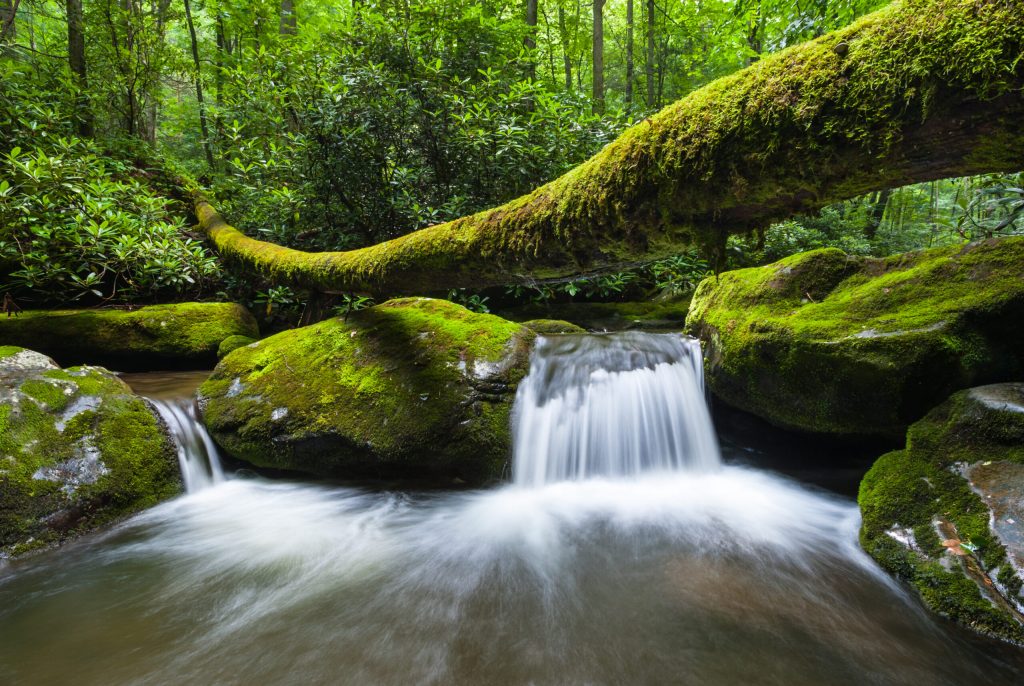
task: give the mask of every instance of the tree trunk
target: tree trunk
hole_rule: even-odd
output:
[[[560,36],[562,45],[563,65],[565,84],[565,89],[568,93],[573,91],[572,74],[572,63],[570,49],[570,37],[566,25],[564,9],[560,5],[558,11]]]
[[[925,0],[892,4],[845,29],[763,59],[760,64],[708,85],[634,126],[592,158],[560,178],[502,206],[351,252],[305,253],[249,238],[228,224],[199,193],[194,199],[200,225],[222,256],[255,271],[269,281],[322,291],[370,291],[378,294],[427,293],[452,288],[553,281],[649,261],[698,245],[708,252],[722,249],[728,235],[763,228],[773,221],[884,188],[956,176],[1018,170],[1024,154],[1024,60],[1024,35],[1018,29],[1024,0]]]
[[[211,170],[215,169],[215,164],[211,144],[207,120],[204,96],[202,87],[201,64],[196,33],[191,11],[190,0],[183,0],[188,31],[189,31],[193,61],[196,72],[195,83],[201,133],[205,156]]]
[[[16,39],[17,28],[16,23],[16,17],[20,0],[0,0],[0,46],[13,41]]]
[[[747,64],[750,65],[758,61],[763,50],[763,37],[762,39],[764,19],[762,9],[762,0],[757,0],[755,14],[748,21],[748,27],[746,39],[747,46],[751,53],[748,57]]]
[[[646,9],[647,17],[647,45],[645,65],[645,69],[647,100],[647,108],[652,109],[656,106],[655,93],[655,13],[656,11],[655,0],[647,0]]]
[[[94,132],[93,119],[90,105],[88,99],[88,84],[83,23],[82,0],[67,0],[66,6],[67,18],[69,67],[74,77],[76,92],[76,114],[75,127],[78,135],[84,137],[92,137]]]
[[[634,76],[634,62],[633,58],[634,38],[634,0],[627,0],[626,13],[626,38],[625,55],[626,59],[625,92],[624,98],[627,113],[631,112],[633,100]]]
[[[524,40],[524,44],[528,51],[527,60],[527,67],[528,75],[531,81],[536,79],[536,63],[535,59],[536,49],[536,34],[538,19],[538,0],[527,0],[526,9],[526,16],[527,34]]]
[[[593,64],[592,91],[593,111],[596,115],[603,113],[605,108],[604,69],[604,40],[603,17],[603,8],[605,0],[593,0]]]
[[[297,19],[294,4],[294,0],[281,0],[280,7],[280,15],[279,34],[283,36],[285,35],[292,36],[297,34]]]
[[[887,205],[892,191],[888,188],[879,191],[869,213],[868,222],[865,228],[865,235],[869,240],[875,238],[882,223]]]

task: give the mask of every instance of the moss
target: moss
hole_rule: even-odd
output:
[[[199,390],[206,423],[219,443],[232,455],[258,465],[289,468],[318,474],[404,476],[443,474],[478,481],[499,475],[510,447],[508,425],[512,389],[525,372],[532,333],[519,325],[438,299],[395,300],[342,317],[276,335],[228,354]]]
[[[214,364],[219,346],[228,337],[237,335],[258,337],[257,325],[251,314],[239,305],[227,303],[179,303],[149,306],[134,310],[75,310],[26,312],[16,318],[0,318],[0,340],[41,351],[65,365],[76,363],[102,364],[122,370],[180,367],[201,367]]]
[[[582,327],[564,320],[544,319],[535,319],[522,322],[523,326],[537,334],[545,335],[573,333],[577,334],[586,333],[586,329]]]
[[[1024,237],[1009,237],[876,259],[852,258],[833,248],[795,255],[768,266],[727,272],[701,282],[692,301],[686,329],[705,340],[710,388],[726,402],[787,427],[820,433],[901,436],[909,423],[922,416],[937,398],[974,384],[1016,377],[1024,372]]]
[[[89,366],[66,369],[5,370],[0,361],[0,554],[18,554],[57,542],[141,510],[181,492],[175,450],[153,412],[123,382],[105,370]]]
[[[884,187],[972,173],[1019,170],[1024,141],[1021,129],[1024,38],[1024,0],[906,0],[889,5],[841,30],[762,59],[748,69],[713,82],[632,127],[594,157],[554,181],[500,207],[418,231],[376,246],[350,252],[306,253],[251,239],[229,225],[201,195],[195,204],[200,225],[224,257],[242,263],[268,279],[324,291],[348,289],[390,293],[419,293],[453,287],[474,287],[552,279],[655,259],[697,244],[719,253],[726,235],[766,226],[770,221]],[[834,49],[841,42],[848,48],[841,54]]]
[[[656,301],[542,303],[524,305],[500,311],[501,316],[526,324],[532,320],[562,320],[590,330],[617,330],[633,328],[658,329],[678,329],[684,324],[689,303],[689,297],[674,300]]]
[[[1007,563],[1007,550],[990,528],[991,512],[963,474],[966,465],[991,462],[1024,463],[1024,412],[989,401],[996,392],[1014,393],[1016,403],[1024,401],[1024,386],[1017,384],[985,387],[958,392],[909,429],[905,449],[881,456],[861,481],[858,500],[863,518],[860,537],[863,548],[891,573],[913,585],[931,608],[978,631],[1024,644],[1024,623],[1015,612],[985,597],[967,569],[969,562],[976,565],[981,573],[997,580],[1012,596],[1020,592],[1021,580]],[[968,561],[960,562],[944,548],[936,526],[938,521],[950,522],[958,538],[976,548]],[[913,531],[915,542],[914,548],[899,542],[888,533],[896,528]],[[994,585],[982,579],[986,595],[992,596]]]
[[[241,335],[233,335],[224,339],[218,346],[217,355],[218,359],[221,359],[229,353],[238,348],[246,346],[256,342],[256,339],[249,336]]]

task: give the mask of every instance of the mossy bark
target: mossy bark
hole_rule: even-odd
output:
[[[867,16],[851,26],[764,59],[738,73],[713,82],[627,130],[593,158],[558,179],[500,207],[418,231],[378,245],[349,252],[305,253],[249,238],[227,223],[206,199],[197,193],[195,205],[200,225],[223,256],[256,271],[269,280],[324,292],[353,290],[395,294],[551,280],[654,259],[693,245],[719,249],[726,235],[763,227],[770,221],[881,188],[959,175],[1018,170],[1024,157],[1023,98],[1024,79],[1024,0],[903,0]]]

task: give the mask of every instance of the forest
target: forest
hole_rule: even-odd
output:
[[[139,684],[563,685],[682,684],[1020,686],[1024,668],[1024,0],[0,0],[0,683],[16,686]]]

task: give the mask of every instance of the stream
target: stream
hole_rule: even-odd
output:
[[[0,684],[749,684],[1024,684],[1024,652],[965,631],[925,611],[916,598],[882,572],[857,546],[858,510],[851,498],[759,466],[758,450],[715,432],[705,399],[698,346],[678,335],[566,336],[542,340],[517,395],[512,482],[486,490],[413,492],[325,482],[272,479],[224,468],[188,400],[202,373],[125,374],[131,386],[157,403],[178,440],[188,493],[140,514],[107,532],[0,567]]]

